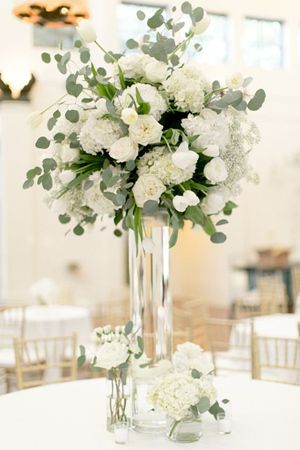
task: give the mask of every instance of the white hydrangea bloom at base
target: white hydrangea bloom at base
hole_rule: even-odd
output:
[[[162,181],[166,185],[179,184],[192,178],[196,167],[196,163],[188,168],[186,169],[180,169],[173,163],[172,158],[173,153],[170,153],[166,147],[154,147],[152,151],[146,153],[142,156],[138,162],[138,175],[150,174],[154,175]]]
[[[172,373],[157,380],[150,392],[149,397],[150,402],[154,405],[154,407],[164,412],[169,416],[177,420],[183,419],[188,413],[191,406],[196,405],[202,396],[208,396],[205,391],[213,398],[211,386],[206,385],[199,379],[193,379],[189,372],[180,372],[178,373]]]
[[[190,111],[193,113],[198,113],[203,109],[205,92],[209,90],[210,88],[209,84],[197,66],[189,65],[185,65],[181,68],[175,69],[171,76],[163,83],[164,87],[171,99],[175,101],[176,106],[183,111]]]
[[[118,110],[126,108],[131,107],[133,102],[132,99],[133,98],[137,105],[136,94],[136,90],[137,88],[144,102],[149,103],[151,108],[150,113],[156,120],[159,120],[162,114],[167,110],[167,106],[166,102],[162,96],[159,92],[155,87],[148,84],[141,83],[137,83],[132,86],[124,90],[122,94],[115,99],[115,105]]]
[[[122,129],[119,123],[115,121],[101,118],[101,114],[97,111],[91,111],[86,122],[82,128],[79,137],[81,146],[86,153],[92,154],[96,154],[100,152],[104,149],[108,149],[115,141],[122,137],[123,133]]]
[[[229,128],[227,118],[223,113],[219,114],[209,109],[204,109],[201,114],[196,116],[189,114],[188,118],[182,120],[182,126],[188,136],[199,136],[193,145],[203,148],[213,145],[217,145],[220,149],[224,149],[228,145],[230,141]]]

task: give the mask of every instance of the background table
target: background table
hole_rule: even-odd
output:
[[[273,315],[256,317],[254,320],[254,331],[260,336],[274,337],[287,338],[291,338],[293,339],[298,338],[298,324],[300,321],[300,315],[296,314],[277,314]]]
[[[84,450],[116,450],[122,448],[113,442],[113,435],[105,431],[105,380],[84,380],[68,383],[48,386],[10,394],[0,397],[0,448],[4,450]],[[180,448],[212,450],[299,450],[300,440],[300,388],[292,386],[269,383],[260,381],[229,379],[217,379],[217,384],[221,398],[230,398],[232,403],[233,427],[232,434],[223,436],[216,433],[216,423],[210,414],[204,414],[204,434],[200,441],[192,444],[175,444],[169,441],[163,436],[150,436],[131,432],[129,443],[124,448],[140,450],[152,450],[157,447],[166,450]]]
[[[26,308],[25,337],[30,338],[56,337],[61,336],[65,336],[75,334],[78,336],[78,342],[83,344],[89,342],[92,329],[92,325],[89,311],[87,308],[74,306],[62,305],[54,305],[52,306],[30,306]]]

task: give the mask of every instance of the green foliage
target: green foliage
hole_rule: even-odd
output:
[[[225,412],[223,408],[222,409],[217,401],[208,409],[209,413],[213,415],[215,419],[217,419],[217,415],[220,413],[224,413]]]
[[[155,215],[158,211],[158,206],[159,206],[157,201],[151,200],[147,200],[149,201],[146,201],[143,207],[143,214],[146,215],[151,216]]]
[[[51,158],[47,158],[42,161],[43,168],[45,173],[55,170],[57,166],[57,164],[55,160]]]
[[[212,235],[211,236],[211,242],[218,244],[223,243],[225,242],[227,238],[225,234],[221,232],[217,232]]]
[[[66,119],[72,123],[77,123],[79,120],[79,112],[76,110],[67,110],[65,114]]]
[[[70,216],[67,214],[61,214],[63,215],[59,215],[59,222],[62,224],[66,224],[70,222],[71,220]]]
[[[230,216],[232,213],[233,209],[237,208],[238,206],[234,202],[230,201],[228,201],[225,206],[223,210],[223,213],[228,216]]]
[[[250,111],[255,111],[261,108],[264,103],[266,98],[266,94],[264,90],[262,89],[258,89],[260,90],[257,90],[253,98],[249,101],[248,105],[248,109],[252,110]]]
[[[205,412],[210,410],[210,401],[208,397],[202,397],[198,403],[197,406],[199,413],[201,414],[205,413]]]
[[[84,234],[84,228],[79,224],[77,225],[73,228],[73,233],[78,236],[80,236]]]
[[[50,140],[43,136],[44,137],[39,137],[35,144],[37,148],[42,149],[47,149],[50,145]]]
[[[43,62],[48,64],[49,63],[51,62],[51,57],[49,53],[45,52],[44,51],[41,55],[41,58]]]
[[[193,378],[198,379],[200,379],[201,378],[203,374],[197,370],[196,369],[192,369],[192,370],[191,374]]]
[[[142,21],[144,20],[146,16],[145,17],[145,13],[143,11],[139,10],[138,12],[137,10],[137,18]]]
[[[127,40],[126,44],[127,48],[131,49],[135,49],[139,47],[139,46],[138,42],[133,39],[128,39],[130,40]]]
[[[127,336],[132,333],[133,329],[133,323],[132,321],[128,321],[126,325],[125,326],[125,330],[124,332],[126,336]]]

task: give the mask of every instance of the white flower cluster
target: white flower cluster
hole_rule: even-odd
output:
[[[154,147],[152,150],[145,154],[139,159],[138,164],[138,174],[141,175],[149,174],[154,175],[166,186],[171,185],[176,185],[188,180],[192,178],[194,172],[196,167],[196,162],[184,169],[180,168],[174,164],[172,156],[174,155],[168,151],[167,147]],[[194,152],[190,152],[195,154],[197,156]]]
[[[191,407],[195,405],[204,397],[208,397],[212,405],[216,398],[216,391],[212,384],[212,382],[206,378],[202,377],[198,379],[192,377],[189,371],[181,372],[172,373],[158,379],[155,383],[149,394],[149,400],[155,407],[176,420],[181,420],[187,415]]]
[[[190,342],[186,342],[177,346],[177,351],[173,355],[173,364],[176,371],[182,371],[195,369],[202,374],[206,376],[210,374],[214,371],[214,367],[212,363],[211,359],[203,350],[200,346]]]
[[[137,90],[144,102],[148,103],[150,106],[150,113],[156,120],[160,119],[162,114],[167,111],[168,107],[166,101],[155,87],[151,85],[142,83],[136,83],[122,92],[122,94],[115,99],[115,107],[119,110],[138,104],[137,95]]]
[[[134,79],[139,78],[144,78],[148,81],[155,83],[161,83],[167,78],[168,74],[168,66],[164,63],[153,58],[148,55],[142,55],[138,53],[131,53],[123,56],[119,59],[118,64],[123,72],[125,77]],[[118,68],[116,68],[116,73],[118,73]]]
[[[200,113],[204,106],[205,93],[210,90],[210,85],[197,66],[185,65],[183,67],[176,70],[171,75],[163,84],[163,86],[171,99],[174,100],[176,107],[185,112]]]

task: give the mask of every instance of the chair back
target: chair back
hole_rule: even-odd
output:
[[[21,389],[65,381],[71,381],[77,379],[77,337],[75,335],[71,336],[45,338],[31,339],[15,339],[14,343],[16,362],[17,386]]]
[[[283,313],[287,312],[287,296],[286,287],[283,281],[282,275],[281,273],[277,273],[273,275],[264,275],[259,277],[257,281],[257,285],[259,294],[260,308],[260,314],[263,315],[268,314]]]
[[[13,342],[15,338],[21,339],[24,337],[25,325],[25,314],[26,306],[6,306],[0,306],[0,349],[13,348]]]
[[[300,294],[300,265],[299,265],[292,267],[292,284],[293,296],[294,302],[296,302],[298,297]]]
[[[245,372],[250,374],[252,369],[251,356],[251,345],[253,329],[253,323],[252,319],[235,320],[223,319],[208,319],[206,322],[206,329],[209,345],[209,350],[211,353],[216,375],[231,372]]]
[[[281,338],[260,336],[254,334],[252,343],[253,353],[253,378],[260,380],[278,382],[295,385],[300,385],[300,339]]]

